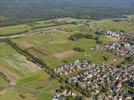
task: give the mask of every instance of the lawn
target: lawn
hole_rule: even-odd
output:
[[[37,100],[52,100],[53,96],[50,94],[41,93],[38,97]]]

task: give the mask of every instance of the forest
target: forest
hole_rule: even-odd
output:
[[[49,19],[59,17],[67,17],[82,18],[99,19],[112,18],[123,17],[123,15],[133,15],[134,13],[134,1],[132,0],[0,0],[0,26],[4,26],[14,24],[19,24],[31,22],[36,20]]]

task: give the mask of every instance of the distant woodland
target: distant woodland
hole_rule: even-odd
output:
[[[19,24],[31,22],[37,20],[45,19],[49,19],[59,17],[69,17],[82,18],[99,19],[121,17],[124,15],[134,15],[134,0],[0,0],[0,26],[4,26],[14,24]]]

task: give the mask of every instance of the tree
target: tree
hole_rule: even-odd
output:
[[[97,35],[103,35],[104,33],[104,31],[100,29],[96,29],[98,30],[94,33]]]
[[[76,96],[75,100],[83,100],[82,96]]]
[[[94,35],[92,34],[87,34],[86,33],[85,38],[90,39],[94,39]]]
[[[126,57],[125,60],[130,63],[133,62],[134,62],[134,57],[132,56],[128,56],[130,57]]]
[[[72,49],[78,52],[84,52],[85,50],[79,47],[75,47]]]

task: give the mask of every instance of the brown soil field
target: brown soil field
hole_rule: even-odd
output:
[[[25,49],[27,49],[33,47],[33,45],[25,41],[21,42],[20,41],[20,46]]]
[[[77,54],[79,53],[73,50],[68,50],[70,51],[67,51],[55,54],[54,57],[58,58],[63,60],[72,56],[76,54]]]
[[[10,84],[15,84],[18,79],[19,79],[21,78],[17,75],[13,73],[2,67],[0,67],[0,72],[1,72],[10,80]]]

